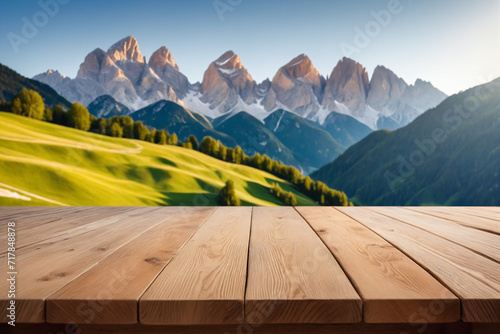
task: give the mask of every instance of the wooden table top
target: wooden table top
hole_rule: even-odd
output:
[[[55,208],[34,207],[2,207],[0,211],[0,259],[0,271],[7,274],[7,222],[16,222],[16,323],[51,323],[177,325],[280,324],[343,324],[450,323],[458,321],[476,323],[500,323],[500,207],[348,207],[344,208],[322,207],[74,207]],[[1,323],[6,323],[8,281],[0,280]]]

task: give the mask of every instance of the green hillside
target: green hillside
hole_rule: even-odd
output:
[[[405,127],[393,132],[379,131],[371,134],[350,148],[332,163],[325,166],[310,176],[315,179],[320,180],[337,189],[343,191],[358,204],[375,205],[500,205],[500,78],[487,84],[473,88],[448,98],[437,107],[428,111]]]
[[[272,159],[280,161],[288,165],[301,166],[300,162],[294,158],[292,151],[287,147],[270,131],[265,127],[263,123],[247,113],[243,111],[229,118],[222,116],[214,120],[213,124],[216,130],[229,135],[240,145],[246,154],[251,155],[258,153],[267,155]]]
[[[0,117],[0,170],[0,205],[184,205],[215,205],[217,192],[228,178],[234,181],[237,195],[241,200],[242,205],[282,205],[267,189],[277,182],[284,190],[294,192],[299,205],[316,205],[311,199],[293,189],[291,184],[268,173],[246,166],[224,162],[195,151],[175,146],[156,145],[142,141],[107,137],[1,112]]]

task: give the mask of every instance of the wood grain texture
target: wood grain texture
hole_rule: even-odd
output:
[[[165,268],[140,299],[139,304],[139,321],[144,324],[180,325],[199,324],[233,324],[242,322],[244,314],[244,300],[248,247],[252,211],[250,207],[217,208],[217,209],[184,246],[177,255]]]
[[[385,207],[370,207],[369,209],[419,228],[423,229],[441,237],[468,248],[500,263],[500,235],[490,233],[461,225],[445,219],[429,215],[404,208],[393,207],[389,208]],[[468,221],[473,221],[475,217],[470,217]]]
[[[70,207],[27,207],[26,209],[23,207],[0,207],[0,221],[2,224],[6,224],[11,221],[16,222],[22,222],[22,224],[18,224],[17,229],[18,232],[30,232],[33,228],[51,223],[60,221],[62,216],[74,214],[77,215],[86,209],[74,207],[72,211]],[[7,241],[7,235],[1,232],[0,237],[0,242],[3,243]],[[18,248],[22,247],[24,242],[24,234],[20,240],[16,240],[21,244],[17,244]],[[6,249],[0,249],[0,254],[6,253]],[[44,236],[40,236],[40,241]]]
[[[460,208],[436,207],[427,207],[423,208],[417,207],[410,207],[409,209],[429,215],[440,217],[456,223],[483,231],[494,233],[500,236],[500,218],[492,219],[486,216],[500,216],[500,211],[497,215],[484,209],[478,209],[474,210],[471,208],[467,208],[467,210],[460,210]]]
[[[282,208],[254,208],[250,245],[246,299],[246,322],[253,323],[352,323],[361,322],[361,299],[331,253],[311,228],[293,208]]]
[[[500,265],[495,262],[464,247],[421,229],[401,222],[365,208],[349,208],[338,208],[338,209],[374,231],[414,260],[429,272],[461,299],[462,309],[462,320],[466,322],[500,322]]]
[[[119,247],[147,229],[159,223],[164,216],[158,208],[139,208],[109,217],[97,222],[73,229],[73,233],[60,236],[19,249],[16,253],[17,263],[17,285],[16,304],[18,308],[16,314],[17,321],[21,323],[39,323],[45,321],[45,299],[91,267]],[[1,322],[6,322],[7,295],[0,296]],[[7,272],[5,254],[0,256],[0,272]],[[7,280],[0,280],[0,291],[7,291]]]
[[[130,324],[137,323],[138,305],[139,298],[165,266],[214,209],[210,208],[198,208],[172,207],[162,209],[161,214],[164,221],[141,234],[115,251],[96,265],[48,298],[46,302],[46,312],[47,322],[54,323]]]
[[[500,222],[500,208],[498,207],[451,207],[453,208],[448,208],[451,210],[473,216],[480,217]]]
[[[455,322],[460,320],[460,303],[459,299],[427,272],[401,252],[371,230],[344,214],[332,208],[298,207],[297,210],[312,227],[334,255],[355,286],[363,301],[363,321],[367,323],[408,323],[423,309],[429,308],[434,302],[444,306],[443,312],[433,317],[429,322],[436,323]]]
[[[475,327],[481,324],[460,323],[432,324],[419,323],[409,324],[367,324],[363,323],[345,324],[309,324],[305,325],[295,324],[271,325],[260,325],[242,324],[238,325],[188,326],[155,326],[138,324],[134,325],[103,325],[47,324],[36,325],[18,324],[14,329],[10,326],[0,324],[0,333],[29,334],[37,333],[80,334],[137,334],[141,333],[156,334],[238,334],[242,333],[255,334],[342,334],[497,334],[498,331],[493,331],[496,325],[497,330],[500,323]]]
[[[54,208],[49,207],[41,209],[34,214],[25,216],[21,215],[17,215],[20,220],[16,219],[11,219],[20,222],[16,227],[18,237],[16,243],[18,249],[62,235],[71,230],[77,227],[92,223],[117,214],[133,210],[133,208],[115,207],[74,207]],[[0,234],[0,243],[6,241],[6,234]],[[1,249],[0,254],[6,253],[6,249]]]
[[[185,208],[192,220],[182,218],[178,208],[36,207],[0,207],[0,224],[17,221],[17,328],[0,324],[0,332],[75,332],[57,325],[23,325],[47,320],[56,322],[74,320],[85,333],[128,333],[151,332],[190,333],[202,332],[303,333],[309,332],[328,333],[420,333],[426,325],[425,333],[497,333],[500,319],[500,265],[498,259],[499,207],[417,208],[297,208],[309,221],[309,225],[293,208],[255,208],[254,225],[251,229],[252,208],[218,208],[205,223],[201,223],[213,208]],[[380,324],[318,325],[327,322],[351,322],[361,320],[361,300],[352,286],[363,296],[364,321],[385,321],[426,322],[428,325]],[[434,298],[443,285],[461,299],[463,321],[475,323],[429,324],[433,322],[452,321],[457,300],[448,294]],[[190,324],[186,326],[146,326],[136,323],[138,310],[140,315],[156,317],[155,323]],[[143,308],[141,296],[152,281],[158,287],[149,303],[151,312]],[[5,313],[8,300],[0,295],[1,322],[6,323]],[[0,251],[0,271],[7,272],[5,246]],[[7,281],[0,281],[0,291],[7,291]],[[6,245],[6,235],[0,232],[0,245]],[[247,323],[243,323],[245,294]],[[248,290],[244,293],[248,265]],[[126,287],[120,286],[120,277],[126,281]],[[258,298],[250,299],[250,291]],[[441,285],[429,278],[431,274]],[[349,297],[339,297],[339,291]]]

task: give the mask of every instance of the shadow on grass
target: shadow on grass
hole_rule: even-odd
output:
[[[147,171],[149,172],[155,183],[155,184],[162,183],[163,183],[172,179],[171,173],[163,169],[154,167],[146,167]]]
[[[174,162],[170,160],[163,157],[158,157],[157,160],[159,162],[162,164],[168,165],[174,167],[178,167],[178,165]]]
[[[247,185],[245,186],[245,190],[251,195],[256,198],[279,205],[283,205],[284,204],[280,201],[269,192],[269,188],[262,185],[258,183],[250,181],[247,181]],[[249,203],[245,205],[254,205],[256,204]],[[242,201],[242,205],[244,205],[243,202],[245,201]]]

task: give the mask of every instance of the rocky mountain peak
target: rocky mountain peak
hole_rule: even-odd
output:
[[[226,52],[215,61],[215,65],[219,68],[224,69],[242,69],[243,67],[241,63],[241,60],[237,54],[236,55],[232,50]]]
[[[203,93],[204,93],[223,82],[221,80],[230,86],[234,86],[238,89],[242,88],[250,82],[254,82],[252,78],[241,62],[241,58],[232,51],[227,51],[215,61],[210,64],[204,75],[201,88]]]
[[[141,53],[139,48],[138,43],[134,36],[129,36],[125,38],[112,45],[108,50],[107,53],[111,59],[115,62],[125,61],[128,60],[140,63],[145,63],[145,60]]]
[[[210,104],[211,109],[218,108],[219,113],[224,113],[237,105],[240,99],[247,104],[252,104],[256,102],[255,82],[243,65],[239,56],[232,51],[227,51],[211,64],[205,72],[201,86],[201,93],[204,95],[200,101]]]
[[[293,59],[287,64],[283,68],[284,72],[292,78],[319,77],[319,73],[313,65],[311,61],[307,55],[301,54]]]
[[[381,111],[386,110],[388,111],[394,109],[393,106],[401,97],[408,86],[404,80],[399,77],[390,70],[383,66],[378,65],[375,69],[370,82],[370,91],[368,95],[367,102],[374,108]]]
[[[167,65],[168,64],[175,68],[176,70],[180,70],[176,63],[171,52],[170,53],[169,49],[164,46],[162,46],[162,47],[154,52],[151,57],[149,61],[149,66],[154,69],[162,67]]]
[[[104,63],[112,62],[111,60],[103,50],[99,48],[97,48],[91,52],[85,57],[84,62],[80,66],[77,76],[77,78],[90,78],[98,82],[98,76]]]
[[[279,69],[273,79],[268,93],[262,102],[262,104],[267,111],[271,111],[282,106],[289,110],[293,110],[298,115],[305,117],[318,111],[319,107],[318,101],[321,97],[322,83],[322,79],[317,70],[313,65],[308,56],[301,54]]]
[[[336,102],[340,102],[353,111],[360,113],[364,112],[364,106],[369,89],[369,84],[368,75],[365,68],[357,62],[349,58],[344,57],[342,60],[340,60],[334,68],[326,84],[322,105],[329,110],[337,110]]]
[[[49,76],[54,76],[64,78],[62,79],[66,78],[66,75],[62,74],[57,70],[54,70],[50,69],[44,73]]]
[[[153,53],[149,61],[149,67],[145,71],[154,71],[155,74],[169,86],[173,89],[177,98],[181,99],[185,97],[189,88],[189,83],[187,77],[180,72],[172,54],[165,46],[163,46]],[[170,93],[164,94],[164,98],[171,97],[174,95]],[[175,98],[170,100],[175,101]],[[148,76],[152,77],[149,73]]]
[[[369,84],[368,75],[365,68],[359,63],[352,59],[345,57],[339,61],[333,70],[329,79],[335,81],[346,81],[352,78],[358,79],[361,83],[365,92],[367,93],[369,88]]]
[[[59,71],[51,69],[43,73],[37,75],[33,77],[33,79],[47,84],[52,87],[59,87],[63,85],[67,80],[71,80],[68,78],[59,72]]]

